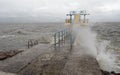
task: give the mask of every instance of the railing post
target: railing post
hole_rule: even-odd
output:
[[[54,47],[56,51],[56,32],[54,35]]]
[[[28,48],[32,47],[34,44],[32,40],[30,39],[28,42]]]
[[[58,37],[59,40],[58,43],[59,45],[59,49],[60,47],[60,33],[62,32],[59,32],[58,35],[59,39]]]
[[[60,48],[62,43],[65,44],[67,36],[68,37],[70,41],[69,45],[70,43],[70,49],[72,49],[72,41],[73,43],[72,38],[72,33],[69,31],[71,30],[65,29],[64,30],[57,32],[54,34],[54,47],[56,51],[57,47]]]
[[[63,41],[65,44],[65,29],[63,32]]]
[[[72,33],[70,33],[70,49],[72,49],[73,40],[72,35]]]
[[[73,40],[72,35],[72,22],[69,30],[70,34],[70,48],[72,51],[72,44]]]
[[[61,33],[62,37],[61,35],[62,38],[62,42],[63,40],[63,31],[61,32],[62,34]]]

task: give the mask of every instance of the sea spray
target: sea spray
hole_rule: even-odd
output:
[[[97,53],[96,46],[96,37],[95,39],[96,35],[97,34],[92,34],[92,32],[88,26],[81,26],[79,24],[73,25],[73,36],[75,36],[75,39],[74,46],[78,46],[83,48],[84,50],[80,52],[83,52],[91,55],[92,56],[96,57]]]
[[[107,49],[107,46],[111,43],[108,41],[101,41],[103,42],[99,42],[97,48],[98,46],[97,51],[98,49],[98,54],[96,58],[99,64],[101,69],[109,72],[113,71],[117,72],[120,72],[119,69],[120,71],[120,68],[118,64],[120,64],[116,62],[119,62],[117,58],[117,56],[119,55],[115,54],[114,50],[110,49]]]
[[[100,68],[106,71],[110,71],[108,72],[112,71],[119,72],[120,68],[118,65],[119,63],[120,62],[116,63],[117,59],[116,54],[114,54],[113,50],[107,50],[107,48],[106,48],[109,44],[109,42],[108,41],[98,42],[97,38],[95,37],[97,36],[96,33],[92,32],[92,31],[89,26],[82,26],[79,24],[75,24],[77,25],[73,25],[72,29],[73,33],[74,38],[75,36],[74,46],[78,46],[83,48],[80,50],[78,50],[82,52],[80,53],[85,53],[90,55],[94,57],[98,62],[100,66]]]

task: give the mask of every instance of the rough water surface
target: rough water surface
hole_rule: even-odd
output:
[[[42,54],[41,53],[39,58],[38,56],[37,59],[33,61],[23,69],[17,72],[24,75],[64,75],[81,75],[79,74],[86,75],[101,75],[100,69],[99,66],[100,61],[96,62],[98,61],[92,56],[82,54],[85,53],[85,49],[89,51],[88,49],[90,49],[91,53],[91,54],[95,54],[93,52],[95,48],[89,48],[91,47],[91,44],[89,44],[91,39],[88,39],[89,43],[82,41],[83,43],[82,43],[83,48],[79,46],[74,46],[74,48],[71,52],[70,49],[64,49],[64,47],[61,48],[63,49],[56,50],[52,49],[52,52],[46,52]],[[10,50],[14,49],[25,48],[27,47],[26,44],[29,39],[36,39],[41,41],[38,41],[42,44],[44,42],[50,42],[51,37],[52,33],[56,32],[64,28],[64,24],[62,23],[39,23],[37,24],[1,24],[0,31],[0,46],[1,50]],[[107,49],[108,46],[105,45],[105,50],[111,50],[118,54],[120,53],[119,50],[120,43],[119,40],[120,30],[119,32],[120,23],[94,23],[94,24],[91,29],[97,33],[97,40],[108,41],[110,41],[110,44],[107,45],[112,46],[112,49]],[[88,36],[92,34],[87,35],[81,32],[82,35],[85,36],[84,41],[85,39],[90,37]],[[35,47],[39,52],[39,47],[35,46]],[[12,66],[14,65],[10,65],[10,66],[14,68],[18,65]],[[81,53],[80,49],[81,50],[83,50],[83,53]],[[69,40],[68,45],[69,47],[70,45],[69,46],[70,41]],[[101,53],[104,55],[106,55],[106,53]],[[2,62],[1,60],[1,64],[5,64]],[[47,50],[43,50],[43,52],[48,50],[46,49]],[[100,54],[101,59],[103,59],[101,56]],[[4,69],[7,67],[4,66],[2,67],[5,67]],[[9,72],[13,72],[15,71],[11,71]],[[83,44],[84,44],[86,45],[83,46]],[[119,56],[116,57],[120,58]],[[12,59],[7,59],[9,60],[13,59],[11,58]],[[4,63],[6,61],[5,59]],[[33,49],[34,51],[34,46]],[[104,48],[99,48],[102,49]],[[101,45],[100,47],[102,47]],[[28,52],[27,50],[26,52]],[[25,56],[27,56],[26,54]],[[109,59],[109,55],[108,58]],[[109,62],[111,61],[107,61]],[[9,66],[9,64],[7,65]],[[81,44],[81,41],[80,42]],[[85,48],[86,47],[88,48]],[[19,61],[18,62],[19,64]]]
[[[16,49],[27,48],[27,43],[29,39],[33,39],[38,40],[41,44],[41,42],[44,43],[53,41],[51,37],[52,37],[54,32],[56,32],[62,30],[64,26],[64,23],[4,23],[2,24],[1,22],[0,27],[0,50],[12,50]]]

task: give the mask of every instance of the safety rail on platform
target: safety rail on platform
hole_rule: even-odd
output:
[[[69,29],[64,29],[64,30],[56,32],[54,35],[54,46],[55,50],[58,48],[60,48],[61,44],[64,44],[67,36],[69,35]]]

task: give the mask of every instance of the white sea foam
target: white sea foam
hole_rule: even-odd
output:
[[[73,33],[76,38],[74,44],[75,45],[79,45],[79,46],[84,48],[84,52],[93,56],[96,57],[97,53],[96,46],[96,34],[92,34],[92,32],[89,27],[85,26],[80,26],[79,24],[77,25],[73,25]],[[83,51],[82,50],[82,52],[83,52]]]
[[[103,41],[99,43],[98,48],[98,54],[96,58],[100,66],[100,68],[106,71],[110,71],[108,72],[113,71],[120,72],[119,69],[120,71],[119,62],[118,64],[119,60],[118,61],[117,56],[119,55],[115,54],[114,50],[108,49],[106,49],[110,42],[106,41]]]
[[[3,39],[11,37],[15,37],[15,35],[2,35],[4,36],[0,36],[1,39]]]

